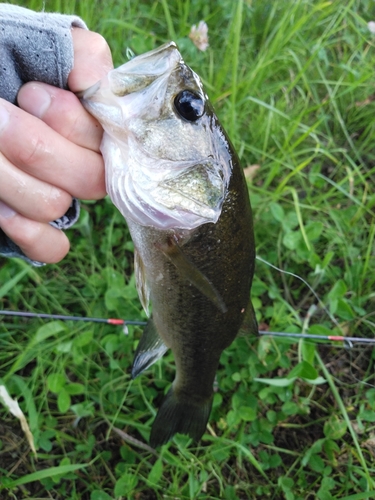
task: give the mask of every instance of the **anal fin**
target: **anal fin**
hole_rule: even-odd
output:
[[[135,378],[164,355],[168,348],[160,337],[151,317],[144,329],[143,333],[136,350],[131,373],[133,379]]]

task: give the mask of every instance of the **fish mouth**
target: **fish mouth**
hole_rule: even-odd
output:
[[[86,102],[91,100],[100,88],[104,90],[108,86],[113,95],[121,97],[140,91],[148,87],[151,83],[164,74],[172,72],[177,66],[183,64],[184,62],[175,42],[171,41],[144,54],[136,56],[121,66],[110,71],[105,79],[99,81],[87,89],[76,94],[78,98]]]
[[[130,64],[137,64],[146,61],[148,65],[153,58],[159,60],[161,54],[165,54],[176,51],[180,54],[178,50],[177,44],[173,41],[169,41],[158,47],[152,50],[138,56],[133,57],[130,61],[125,64],[130,67]]]
[[[223,202],[227,192],[228,182],[226,163],[222,160],[220,151],[212,144],[211,129],[202,116],[202,133],[210,135],[201,141],[197,127],[192,131],[184,121],[181,128],[173,126],[183,121],[177,117],[173,106],[174,89],[191,84],[192,89],[201,89],[200,79],[185,64],[175,42],[168,42],[160,47],[132,59],[120,67],[109,72],[105,78],[84,92],[82,103],[102,124],[106,133],[100,149],[107,154],[106,169],[106,183],[109,196],[125,218],[141,225],[164,229],[180,228],[190,230],[206,223],[216,223],[220,216]],[[196,142],[189,150],[179,145],[177,136],[185,127],[195,134]],[[176,137],[176,147],[161,148],[160,140],[169,141]],[[157,123],[161,134],[155,132],[152,123]],[[165,127],[160,126],[160,119],[164,120]]]
[[[162,75],[170,73],[175,67],[184,62],[175,42],[171,41],[147,53],[135,57],[120,67],[109,72],[108,77],[109,86],[113,94],[120,97],[141,91],[146,88],[154,81]]]

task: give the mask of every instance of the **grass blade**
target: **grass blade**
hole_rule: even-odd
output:
[[[21,271],[6,283],[0,287],[0,299],[7,295],[18,282],[28,273],[28,269],[26,268]]]
[[[331,389],[333,395],[344,419],[347,425],[349,431],[353,440],[354,445],[357,451],[358,456],[358,460],[359,460],[367,479],[367,484],[370,491],[373,491],[375,487],[375,483],[373,478],[372,478],[368,469],[367,464],[358,441],[357,435],[354,430],[350,419],[347,412],[344,404],[336,386],[330,373],[323,362],[319,354],[316,351],[315,355],[318,362],[323,373],[324,377],[327,381]]]
[[[15,480],[11,480],[6,482],[6,487],[11,489],[12,488],[44,479],[50,477],[54,477],[85,468],[89,466],[89,464],[73,464],[71,465],[64,465],[50,468],[42,470],[26,475]]]

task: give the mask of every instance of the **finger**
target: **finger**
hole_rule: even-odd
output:
[[[69,240],[63,232],[49,225],[30,220],[18,214],[5,204],[0,201],[0,227],[9,238],[21,248],[21,249],[30,259],[47,263],[56,263],[63,259],[68,252],[70,247]]]
[[[0,150],[9,161],[25,172],[38,179],[60,188],[75,197],[85,199],[98,199],[105,196],[104,166],[102,156],[95,152],[74,144],[53,130],[42,121],[0,98]]]
[[[12,164],[0,153],[0,199],[17,212],[22,215],[30,219],[41,222],[50,222],[64,215],[70,206],[72,198],[68,193],[56,187],[41,181],[18,169]]]
[[[76,93],[85,90],[93,85],[107,74],[113,67],[112,56],[108,44],[102,36],[96,33],[78,28],[73,28],[72,32],[74,55],[74,66],[68,78],[68,85],[71,90]]]
[[[35,116],[41,119],[54,130],[67,139],[75,144],[94,151],[99,152],[100,145],[103,131],[102,128],[95,118],[90,115],[83,107],[76,96],[72,93],[47,84],[36,82],[30,82],[21,87],[17,97],[18,104],[22,109]]]

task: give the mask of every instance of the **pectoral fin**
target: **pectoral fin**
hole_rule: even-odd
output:
[[[150,318],[145,328],[142,336],[136,350],[131,373],[133,379],[135,378],[159,359],[161,358],[168,349],[160,337],[153,322],[152,318]]]
[[[150,290],[147,283],[144,265],[139,253],[135,248],[134,253],[134,269],[136,285],[137,290],[139,298],[144,310],[149,318],[150,315],[149,312],[149,308]]]
[[[170,238],[167,243],[163,245],[159,245],[160,249],[164,254],[173,264],[177,269],[180,275],[185,279],[191,283],[204,295],[223,313],[227,312],[227,308],[220,294],[209,280],[186,256],[174,238]]]

